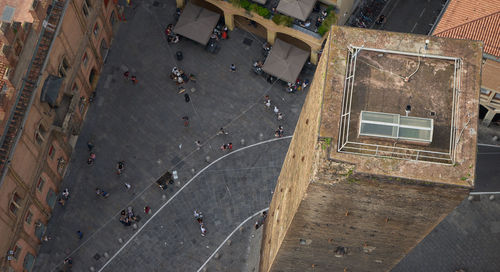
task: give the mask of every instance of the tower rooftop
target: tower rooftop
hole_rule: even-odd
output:
[[[482,43],[461,40],[443,39],[420,35],[375,31],[344,27],[332,27],[331,42],[326,45],[323,54],[327,57],[326,78],[321,114],[320,137],[332,139],[328,155],[330,159],[355,164],[357,171],[366,174],[386,176],[469,187],[473,187],[475,174],[477,121],[481,63]]]

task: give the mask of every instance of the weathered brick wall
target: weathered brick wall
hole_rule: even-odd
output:
[[[310,184],[276,257],[271,271],[309,271],[313,266],[315,271],[388,271],[396,264],[447,215],[468,195],[468,188],[453,186],[446,186],[389,178],[362,176],[355,173],[354,166],[325,160],[319,172],[316,180]],[[335,257],[335,250],[339,247],[347,248],[347,254],[342,257]]]
[[[324,86],[326,66],[326,57],[322,57],[318,66],[311,86],[296,127],[295,132],[282,168],[270,207],[268,218],[266,223],[262,242],[260,271],[264,272],[269,270],[288,228],[305,192],[312,175],[312,166],[316,156],[315,148],[317,141],[320,118],[320,110]]]

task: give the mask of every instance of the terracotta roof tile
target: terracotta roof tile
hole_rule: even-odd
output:
[[[439,33],[458,26],[492,14],[500,11],[500,0],[450,0],[445,12],[439,22],[433,33]]]
[[[500,11],[497,11],[486,16],[446,29],[439,32],[438,30],[442,20],[440,22],[433,35],[443,37],[462,39],[479,40],[484,42],[484,52],[493,56],[500,57]],[[498,1],[498,9],[500,9],[500,1]],[[445,14],[448,12],[448,9]]]

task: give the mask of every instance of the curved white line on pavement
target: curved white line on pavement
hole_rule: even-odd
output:
[[[257,212],[249,217],[245,220],[233,230],[219,246],[205,262],[205,264],[204,262],[197,271],[198,272],[200,272],[208,263],[220,249],[235,232],[246,223],[251,219],[256,216],[269,209],[270,208],[266,208],[262,210],[258,212]]]
[[[205,167],[196,174],[171,197],[148,219],[132,236],[129,240],[127,240],[119,250],[97,271],[99,272],[103,271],[103,269],[107,267],[108,264],[112,262],[117,255],[121,253],[126,246],[141,232],[143,228],[147,226],[150,221],[165,207],[186,187],[195,179],[208,168],[226,157],[239,152],[259,145],[281,140],[288,139],[292,137],[292,135],[283,137],[271,139],[240,148],[233,151],[220,157]]]
[[[492,147],[496,148],[500,148],[500,145],[486,144],[478,143],[477,145],[479,146]]]

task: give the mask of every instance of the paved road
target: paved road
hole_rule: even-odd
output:
[[[379,26],[375,24],[374,29],[388,30],[389,31],[410,33],[427,35],[435,22],[444,5],[447,0],[388,0],[385,8],[382,14],[385,15],[387,19],[385,23]]]
[[[288,94],[279,83],[271,85],[251,71],[252,61],[261,57],[261,40],[241,30],[231,31],[229,40],[221,42],[221,49],[218,54],[210,54],[200,45],[185,39],[176,45],[167,46],[162,31],[170,21],[175,9],[175,1],[154,7],[146,2],[138,6],[120,28],[99,81],[96,100],[90,109],[62,187],[70,188],[71,198],[64,208],[57,206],[49,223],[47,233],[54,238],[42,246],[33,271],[60,271],[62,262],[68,255],[74,259],[73,271],[88,271],[92,267],[97,271],[107,263],[105,271],[191,271],[197,269],[230,232],[251,214],[268,207],[290,139],[286,138],[270,142],[278,125],[283,125],[287,136],[292,134],[307,92]],[[197,83],[189,82],[186,87],[191,100],[186,104],[183,94],[177,94],[177,87],[168,77],[174,65],[196,75]],[[130,206],[142,217],[135,231],[130,227],[125,227],[118,221],[120,211]],[[167,170],[178,170],[179,180],[164,192],[153,183]],[[192,217],[193,209],[201,209],[205,215],[208,232],[207,237],[201,237],[199,227]],[[226,267],[245,267],[246,252],[237,256],[238,260],[225,258],[217,259],[217,264]],[[232,248],[246,248],[250,242],[251,226],[247,230],[236,234]],[[273,103],[284,113],[284,120],[278,121],[272,111],[265,108],[262,97],[268,93]],[[85,163],[88,155],[86,143],[90,138],[95,142],[96,163],[90,166]],[[139,83],[134,85],[123,79],[123,69],[129,69],[138,79]],[[125,160],[126,166],[122,176],[116,176],[114,168],[118,160]],[[98,186],[110,193],[109,199],[98,199],[93,191]],[[232,142],[235,149],[229,154],[220,150],[221,144]],[[314,67],[307,67],[302,76],[311,80]],[[182,61],[175,60],[174,55],[178,49],[185,53]],[[188,115],[191,125],[185,129],[181,117]],[[225,127],[229,135],[215,135],[220,127]],[[142,209],[147,205],[151,206],[153,214],[146,215]],[[207,165],[224,155],[228,155],[201,172]],[[230,72],[230,63],[236,63],[237,72]],[[78,240],[76,230],[84,232],[83,240]],[[243,39],[253,40],[251,45],[244,45]],[[198,139],[203,145],[199,150],[195,143]],[[129,191],[124,185],[125,181],[133,186]]]
[[[493,146],[482,145],[478,146],[477,165],[477,175],[475,187],[474,192],[478,193],[481,192],[495,192],[499,194],[498,196],[500,199],[500,169],[499,165],[500,159],[500,146]]]

